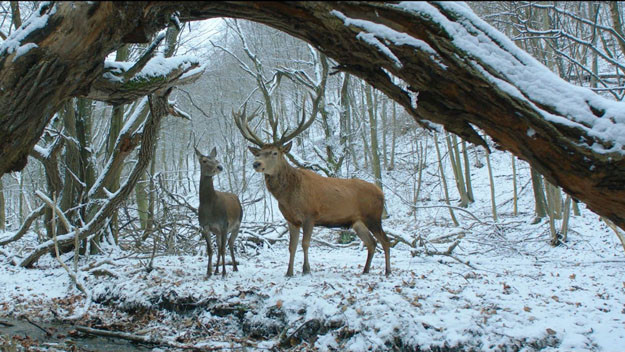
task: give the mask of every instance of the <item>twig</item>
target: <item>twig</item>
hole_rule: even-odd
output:
[[[32,325],[41,330],[49,337],[52,336],[52,333],[48,330],[44,328],[36,323],[32,321],[27,317],[25,317],[25,320]]]
[[[72,232],[73,228],[69,221],[66,217],[62,210],[61,210],[54,204],[52,200],[40,191],[38,190],[34,192],[37,197],[38,197],[51,208],[54,213],[59,216],[59,218],[68,232]]]
[[[410,206],[414,209],[418,209],[437,208],[450,208],[450,209],[462,211],[470,215],[470,216],[481,224],[487,225],[489,224],[481,220],[475,215],[467,210],[461,207],[459,207],[448,205],[433,205],[431,206]],[[495,227],[499,227],[496,225],[495,223]]]

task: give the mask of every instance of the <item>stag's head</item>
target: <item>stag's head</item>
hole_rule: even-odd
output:
[[[268,144],[258,148],[249,146],[248,148],[255,158],[253,165],[254,171],[270,175],[275,174],[278,170],[281,164],[286,162],[284,155],[290,151],[292,145],[292,141],[283,146],[279,146]]]
[[[195,147],[195,152],[201,167],[201,174],[204,178],[204,176],[208,176],[212,177],[224,170],[220,163],[216,158],[217,152],[215,146],[211,152],[208,156],[204,155]]]
[[[249,116],[246,116],[244,104],[242,112],[232,113],[236,124],[245,139],[258,147],[248,147],[255,158],[253,165],[255,171],[268,175],[272,175],[278,172],[281,166],[286,162],[285,155],[290,151],[292,144],[291,140],[311,126],[316,114],[318,102],[317,99],[310,117],[306,118],[303,108],[301,118],[294,129],[289,131],[285,130],[282,136],[278,137],[277,132],[278,128],[277,121],[270,118],[269,121],[272,131],[273,143],[264,143],[261,138],[256,135],[248,123],[256,116],[256,111]]]

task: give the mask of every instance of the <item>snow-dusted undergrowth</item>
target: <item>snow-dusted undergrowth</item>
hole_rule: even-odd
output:
[[[225,280],[219,276],[205,279],[206,258],[202,256],[158,256],[150,273],[145,270],[146,259],[122,258],[129,254],[117,248],[107,248],[108,254],[90,257],[89,262],[111,259],[111,263],[100,266],[116,275],[88,275],[85,280],[95,299],[86,317],[106,316],[109,324],[141,312],[152,311],[156,318],[135,327],[135,332],[173,341],[177,339],[199,346],[227,346],[235,348],[263,349],[276,347],[302,349],[363,351],[368,350],[536,350],[551,351],[574,350],[618,351],[625,345],[625,283],[623,250],[615,235],[592,213],[583,207],[581,216],[573,217],[567,243],[555,248],[549,246],[549,228],[546,220],[532,226],[533,213],[532,192],[527,167],[519,164],[520,216],[511,216],[511,172],[509,155],[497,152],[493,156],[500,220],[496,225],[491,221],[487,172],[485,167],[471,170],[476,200],[468,209],[477,219],[463,212],[456,213],[461,223],[459,227],[450,226],[448,210],[440,207],[440,190],[434,178],[424,188],[417,212],[414,216],[406,203],[409,171],[393,171],[385,176],[388,209],[391,217],[383,222],[387,232],[409,241],[423,239],[426,246],[414,248],[401,242],[391,250],[393,275],[383,276],[383,254],[376,253],[370,275],[360,274],[367,254],[357,241],[351,246],[334,248],[314,242],[310,249],[312,275],[301,276],[302,252],[298,250],[295,278],[284,278],[289,255],[286,241],[278,241],[272,246],[239,254],[239,272],[229,272]],[[78,294],[65,273],[50,256],[40,259],[36,269],[15,268],[3,260],[0,275],[0,305],[5,316],[50,317],[51,310],[80,309],[85,301],[74,299],[73,306],[66,303]],[[338,231],[315,229],[314,237],[335,244]],[[34,233],[4,250],[14,251],[34,241]],[[426,254],[437,251],[444,253],[455,240],[460,242],[450,256]],[[204,247],[197,237],[198,248]],[[276,232],[267,237],[280,237]]]

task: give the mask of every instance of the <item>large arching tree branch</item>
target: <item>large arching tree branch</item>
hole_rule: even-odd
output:
[[[104,57],[125,42],[144,41],[165,26],[174,11],[178,11],[180,20],[187,21],[219,17],[238,17],[263,23],[305,40],[339,63],[339,69],[359,76],[398,102],[421,123],[428,126],[441,125],[475,144],[486,145],[475,128],[485,132],[503,148],[526,160],[550,180],[600,214],[607,217],[625,230],[625,164],[623,147],[625,135],[625,104],[608,101],[586,90],[567,84],[514,45],[511,41],[475,16],[466,5],[454,3],[292,2],[107,2],[79,3],[59,3],[50,9],[43,9],[36,26],[31,28],[26,24],[3,43],[0,49],[0,173],[23,168],[26,155],[35,143],[48,120],[66,97],[87,95],[93,85],[103,74]]]

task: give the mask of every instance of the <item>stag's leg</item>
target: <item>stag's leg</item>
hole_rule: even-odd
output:
[[[310,274],[310,268],[308,258],[308,249],[310,245],[311,237],[314,223],[311,221],[305,221],[303,225],[303,235],[302,246],[304,257],[303,270],[303,274]]]
[[[207,272],[206,276],[209,277],[212,275],[212,247],[211,242],[210,233],[208,229],[204,229],[203,231],[202,229],[202,234],[206,242],[208,261],[207,268]]]
[[[299,227],[294,225],[289,222],[287,222],[289,230],[289,253],[290,255],[288,269],[286,275],[288,277],[293,277],[293,268],[295,253],[297,248],[299,237]]]
[[[231,233],[228,243],[232,260],[233,266],[233,271],[238,271],[237,264],[236,259],[235,261],[234,245],[236,238],[237,238],[240,226],[236,226]]]
[[[358,236],[363,242],[366,246],[368,251],[367,258],[363,272],[363,274],[369,272],[370,267],[373,256],[375,252],[376,243],[374,238],[371,235],[369,230],[362,221],[356,221],[352,226],[352,227]]]
[[[377,225],[378,224],[370,226],[373,228],[371,230],[375,237],[382,246],[385,256],[385,275],[388,276],[391,274],[390,257],[390,241],[385,233],[382,228],[381,224]]]

